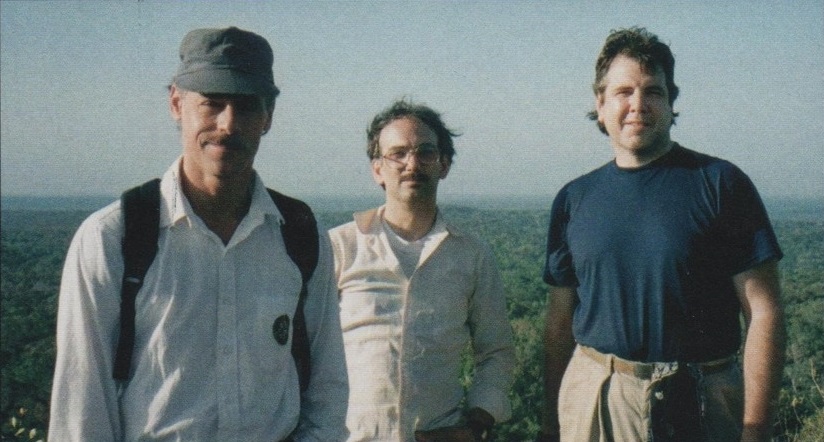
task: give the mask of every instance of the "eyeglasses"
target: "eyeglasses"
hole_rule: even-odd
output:
[[[389,161],[399,168],[406,167],[412,155],[414,155],[419,163],[423,165],[432,165],[439,161],[441,156],[439,151],[436,147],[426,144],[413,149],[400,149],[391,151],[381,157]]]

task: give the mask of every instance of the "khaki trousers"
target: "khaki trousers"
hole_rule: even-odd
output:
[[[559,416],[562,442],[652,441],[736,441],[740,439],[743,415],[743,384],[740,366],[737,361],[728,359],[715,365],[683,364],[679,371],[678,363],[660,363],[640,364],[600,353],[590,348],[577,346],[563,378],[559,398]]]

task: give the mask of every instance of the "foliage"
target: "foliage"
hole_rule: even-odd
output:
[[[820,253],[824,248],[824,222],[784,222],[776,224],[776,231],[785,254],[781,264],[782,289],[787,321],[788,344],[782,389],[779,399],[777,426],[777,434],[796,434],[805,422],[813,426],[815,421],[808,418],[824,411],[824,396],[821,389],[824,384],[824,324],[824,279],[824,256]]]
[[[38,438],[48,424],[48,407],[54,356],[54,334],[57,294],[62,263],[71,236],[87,212],[40,212],[3,210],[2,215],[2,300],[0,304],[0,376],[0,415],[5,418],[1,437],[11,439],[20,428],[37,429]],[[546,287],[541,280],[548,213],[543,210],[484,210],[462,207],[444,207],[444,216],[463,229],[479,236],[490,244],[498,261],[506,291],[508,311],[516,343],[516,373],[510,396],[513,407],[513,417],[495,428],[494,438],[499,441],[529,440],[537,434],[543,399],[542,372],[542,337]],[[781,221],[775,225],[785,255],[781,267],[784,302],[787,314],[788,350],[775,433],[782,440],[800,442],[824,439],[824,397],[822,393],[824,366],[824,274],[824,221]],[[328,228],[351,220],[351,213],[318,212],[319,221]],[[5,416],[13,417],[17,426],[10,434],[12,419]],[[468,382],[472,375],[468,370],[463,381]],[[27,410],[20,416],[20,407]]]
[[[25,440],[42,442],[46,439],[39,437],[44,435],[44,431],[34,427],[29,427],[29,417],[28,410],[24,408],[17,409],[16,414],[9,418],[0,431],[0,439],[5,440]]]
[[[26,419],[35,423],[35,427],[45,427],[48,421],[48,406],[50,395],[54,356],[54,341],[57,295],[63,260],[70,238],[80,222],[87,214],[82,212],[15,212],[2,211],[2,263],[0,267],[0,289],[2,296],[0,307],[0,359],[2,363],[0,382],[0,416],[14,416],[21,407],[26,410]]]
[[[804,419],[802,428],[800,432],[793,440],[795,442],[819,442],[824,441],[824,408],[820,408],[815,414]]]

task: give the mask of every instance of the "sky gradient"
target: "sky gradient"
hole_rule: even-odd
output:
[[[680,114],[671,138],[689,148],[733,161],[748,174],[765,197],[824,197],[824,1],[789,2],[635,1],[393,2],[384,1],[266,2],[103,2],[0,1],[0,169],[3,196],[117,195],[126,188],[162,174],[181,151],[179,135],[169,113],[166,88],[177,66],[179,43],[189,29],[234,25],[259,33],[270,41],[275,53],[275,80],[282,92],[275,110],[273,130],[263,138],[255,166],[267,185],[295,196],[381,196],[381,189],[372,181],[365,152],[365,130],[373,115],[403,96],[439,110],[448,125],[463,134],[455,140],[457,154],[450,176],[440,185],[441,194],[452,199],[474,196],[531,196],[550,200],[564,183],[612,159],[608,140],[585,115],[595,104],[591,89],[597,53],[611,29],[642,25],[670,44],[676,58],[675,79],[682,92],[674,107]]]

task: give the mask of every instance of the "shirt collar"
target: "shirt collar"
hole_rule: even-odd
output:
[[[361,212],[354,213],[354,219],[357,226],[360,231],[365,234],[372,233],[376,233],[380,231],[382,227],[381,223],[386,206],[382,206]],[[439,208],[437,208],[436,220],[428,235],[444,232],[455,235],[461,235],[460,230],[455,228],[446,222]]]
[[[195,214],[188,200],[182,190],[180,171],[182,156],[178,158],[165,172],[161,181],[160,227],[166,227],[184,221],[191,223],[191,219]],[[282,223],[284,219],[269,195],[267,189],[256,172],[254,176],[251,205],[246,216],[254,222],[262,222],[268,216],[278,223]]]

